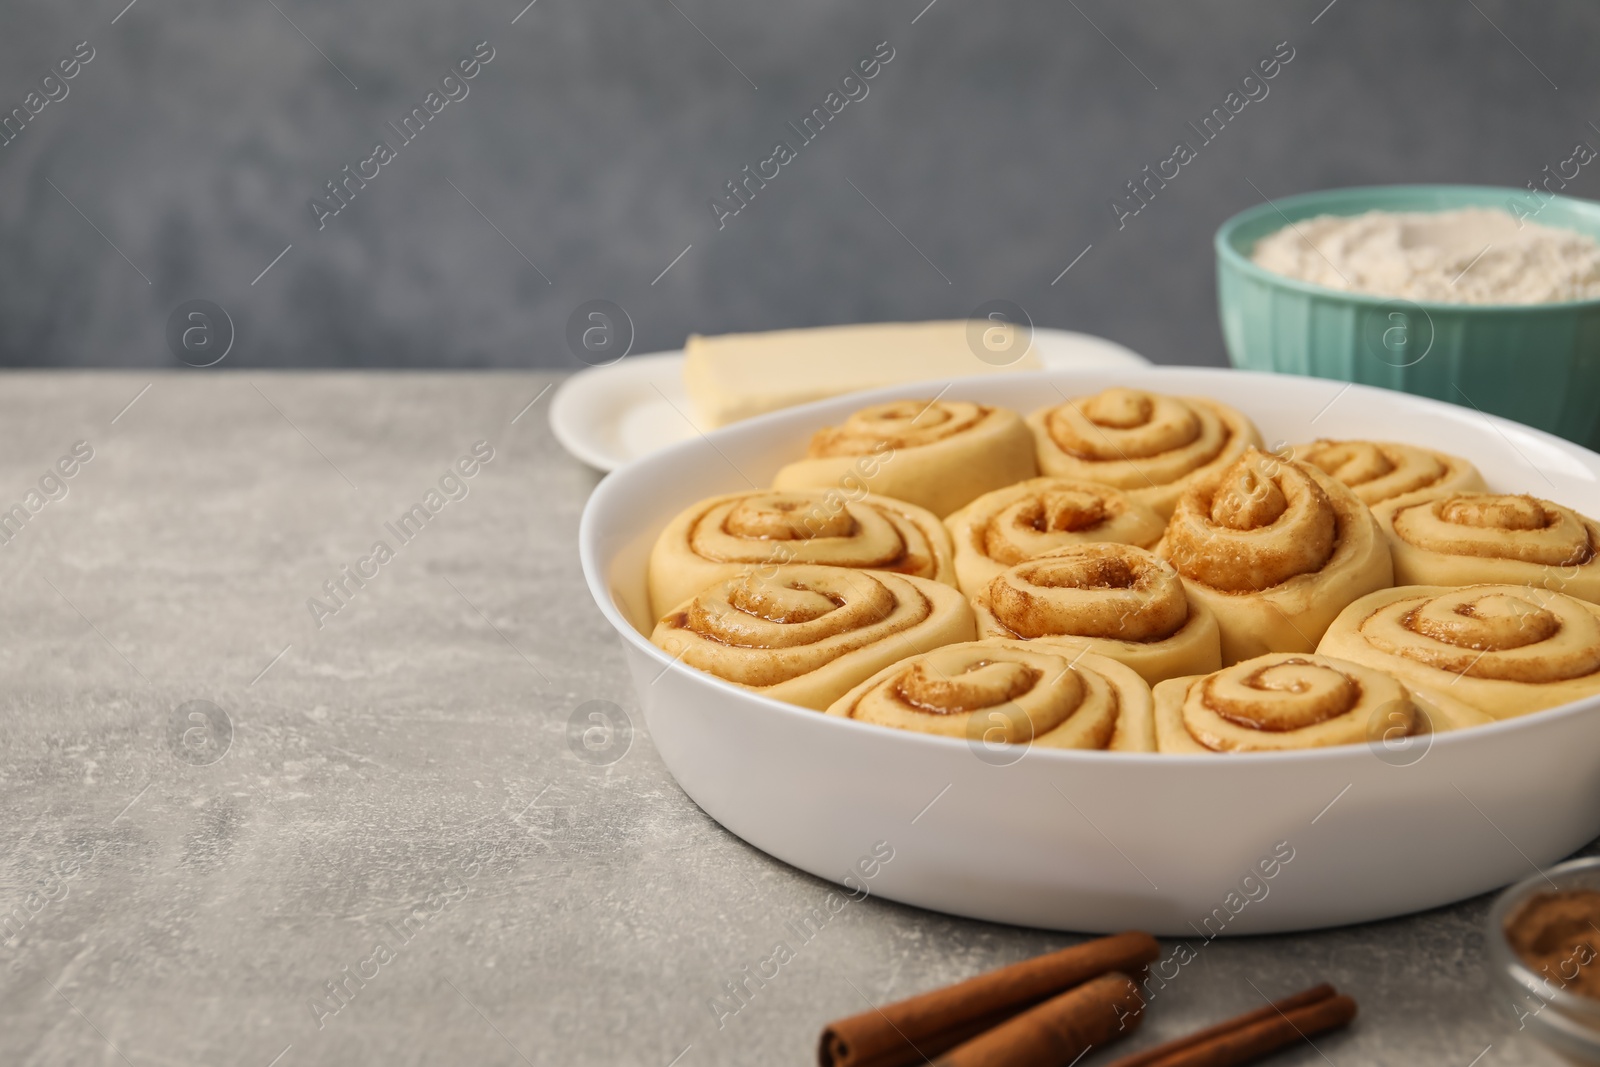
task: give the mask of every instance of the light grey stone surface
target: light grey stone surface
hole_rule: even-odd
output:
[[[1072,942],[1073,937],[955,919],[871,899],[849,905],[737,1014],[718,1020],[707,1004],[829,891],[720,830],[673,784],[638,717],[615,640],[584,590],[574,549],[579,512],[596,477],[559,452],[545,423],[549,375],[15,374],[0,379],[0,504],[9,507],[81,439],[94,457],[0,549],[0,924],[0,1064],[246,1065],[599,1064],[616,1065],[805,1064],[823,1021]],[[1141,1044],[1256,1006],[1261,997],[1331,980],[1361,1001],[1358,1027],[1281,1059],[1282,1064],[1552,1064],[1487,997],[1479,899],[1411,918],[1321,933],[1211,943],[1153,1005]],[[610,763],[585,762],[569,740],[569,717],[589,700],[610,701],[634,718],[632,746]],[[480,439],[495,457],[405,546],[385,531]],[[305,602],[383,538],[396,556],[319,630]],[[335,1014],[312,1006],[382,943],[393,953]],[[174,709],[195,700],[215,702],[231,723],[231,744],[212,762],[221,733],[203,719],[174,738]]]

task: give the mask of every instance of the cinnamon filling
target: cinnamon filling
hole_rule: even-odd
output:
[[[1126,388],[1114,388],[1074,401],[1054,411],[1046,422],[1052,439],[1066,453],[1079,459],[1104,462],[1148,458],[1181,449],[1196,442],[1202,435],[1202,421],[1188,404],[1181,400]],[[1227,442],[1225,434],[1217,452]]]
[[[798,585],[781,586],[755,582],[747,582],[734,588],[729,597],[729,603],[740,611],[774,624],[790,624],[814,621],[843,605],[842,598],[810,590]]]
[[[1555,518],[1542,506],[1541,502],[1530,496],[1519,495],[1515,496],[1485,496],[1457,497],[1441,503],[1437,513],[1443,521],[1456,524],[1512,530],[1537,530],[1549,527]]]
[[[1496,651],[1522,647],[1548,640],[1560,631],[1560,622],[1553,613],[1518,597],[1507,595],[1493,595],[1446,606],[1445,610],[1430,610],[1431,605],[1415,609],[1403,616],[1402,624],[1411,631],[1448,645],[1480,651]]]
[[[1218,525],[1237,531],[1247,531],[1269,526],[1278,520],[1288,508],[1288,501],[1282,489],[1261,469],[1248,466],[1241,470],[1230,471],[1222,486],[1213,496],[1209,513],[1212,521]]]
[[[841,426],[825,428],[814,435],[808,447],[809,458],[863,455],[883,450],[925,446],[969,430],[990,416],[993,408],[969,402],[949,401],[902,400],[873,406],[854,413]]]
[[[1105,500],[1088,493],[1074,490],[1055,490],[1046,493],[1038,501],[1033,502],[1020,513],[1020,520],[1037,532],[1078,532],[1103,524],[1109,516]]]
[[[1373,648],[1458,675],[1479,679],[1530,684],[1552,684],[1582,678],[1600,671],[1600,621],[1586,605],[1563,595],[1520,586],[1500,585],[1470,587],[1432,596],[1407,598],[1377,609],[1360,624],[1361,637]]]
[[[1254,670],[1242,679],[1214,676],[1205,680],[1202,693],[1203,702],[1225,720],[1247,728],[1276,733],[1305,729],[1345,714],[1360,703],[1363,691],[1357,681],[1334,669],[1299,658],[1292,658]]]
[[[1253,448],[1226,470],[1216,484],[1196,488],[1180,499],[1167,533],[1165,555],[1183,576],[1222,592],[1240,593],[1260,592],[1297,576],[1320,571],[1334,555],[1340,536],[1339,516],[1334,504],[1305,468],[1273,459]]]
[[[1105,638],[1134,642],[1165,640],[1183,628],[1188,618],[1188,602],[1177,574],[1140,550],[1120,545],[1091,543],[1019,565],[992,581],[986,591],[987,605],[996,620],[1016,636],[1026,639],[1054,636]]]
[[[686,610],[683,627],[708,640],[741,648],[781,649],[809,645],[842,634],[860,631],[887,620],[896,610],[897,597],[879,581],[859,572],[847,572],[848,577],[832,576],[805,584],[791,579],[750,576],[700,595]]]
[[[1482,493],[1462,493],[1396,510],[1392,520],[1395,533],[1410,545],[1444,554],[1516,561],[1547,566],[1587,565],[1595,558],[1594,527],[1569,509],[1525,495],[1501,495]]]
[[[1312,449],[1302,458],[1347,486],[1356,487],[1389,475],[1398,468],[1381,447],[1367,442],[1331,442]],[[1428,481],[1436,480],[1442,472],[1437,462],[1433,462],[1434,472]]]
[[[1034,495],[1017,499],[971,530],[974,549],[993,560],[1007,566],[1018,564],[1049,548],[1073,541],[1071,535],[1104,534],[1107,541],[1123,541],[1114,529],[1106,531],[1108,524],[1127,522],[1135,529],[1139,524],[1130,514],[1126,503],[1090,488],[1057,486],[1038,490]]]
[[[841,500],[835,492],[812,493],[756,492],[713,506],[693,524],[687,535],[688,546],[695,554],[707,560],[755,564],[804,563],[894,571],[933,578],[937,567],[926,531],[916,518],[875,502]]]
[[[1128,429],[1144,425],[1150,422],[1154,406],[1153,399],[1149,394],[1127,388],[1112,388],[1085,400],[1081,409],[1089,419],[1099,425],[1121,429]]]
[[[747,498],[729,512],[723,524],[724,533],[741,538],[784,541],[850,537],[858,532],[858,525],[848,509],[841,505],[829,506],[825,502],[798,496],[791,497],[767,495]]]
[[[1028,665],[1011,661],[978,660],[953,677],[936,676],[924,663],[916,663],[901,677],[895,689],[896,696],[906,704],[926,713],[940,715],[960,714],[1011,702],[1032,690],[1042,676],[1042,672]]]

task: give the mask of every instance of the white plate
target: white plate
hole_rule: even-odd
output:
[[[644,636],[646,560],[652,541],[671,516],[696,499],[765,482],[814,432],[863,403],[928,394],[926,383],[826,401],[749,420],[634,462],[603,480],[587,504],[578,537],[584,574],[600,610],[619,633],[650,737],[687,795],[730,831],[787,863],[838,882],[881,840],[895,853],[869,885],[885,898],[979,919],[1081,931],[1141,928],[1202,943],[1209,936],[1308,929],[1395,916],[1483,893],[1569,854],[1600,834],[1600,698],[1434,738],[1420,761],[1397,767],[1363,745],[1275,754],[1179,756],[1028,749],[1009,767],[985,763],[965,742],[859,723],[760,697],[671,660]],[[1255,418],[1266,440],[1296,442],[1320,436],[1390,439],[1432,446],[1470,458],[1494,488],[1526,490],[1600,515],[1600,456],[1547,434],[1465,409],[1400,393],[1315,379],[1190,368],[1023,373],[958,381],[946,395],[1029,411],[1061,391],[1075,396],[1119,384],[1222,399]],[[1276,851],[1294,856],[1265,881],[1255,866]]]
[[[587,369],[564,381],[552,398],[549,417],[553,433],[564,448],[580,461],[605,472],[671,444],[697,436],[699,432],[682,381],[683,351],[679,350],[630,357],[610,365]],[[1149,361],[1121,345],[1092,335],[1040,327],[1034,329],[1033,344],[1046,368],[1068,370],[1094,367],[1149,366]]]

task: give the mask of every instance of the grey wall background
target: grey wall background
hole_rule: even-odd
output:
[[[0,14],[0,108],[9,112],[76,42],[89,40],[97,55],[0,155],[0,364],[176,366],[164,336],[171,309],[193,297],[222,304],[239,331],[228,366],[578,367],[563,338],[568,315],[586,299],[608,298],[630,311],[640,352],[678,346],[686,333],[964,315],[991,297],[1019,302],[1038,323],[1102,333],[1165,363],[1221,363],[1209,237],[1225,216],[1268,197],[1335,185],[1433,180],[1522,185],[1584,140],[1600,147],[1599,7],[1581,3],[1202,2],[1114,4],[1106,0],[809,0],[801,4],[720,0],[492,0],[319,3],[307,0],[10,2]],[[746,163],[754,164],[878,42],[887,40],[896,54],[869,89],[720,232],[706,202]],[[321,232],[307,204],[484,39],[496,52],[463,101],[451,104]],[[1296,57],[1201,156],[1119,232],[1106,205],[1144,165],[1156,163],[1281,40]],[[1586,168],[1567,192],[1597,196],[1600,168]]]

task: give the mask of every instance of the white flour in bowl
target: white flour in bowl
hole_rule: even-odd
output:
[[[1374,211],[1355,216],[1319,216],[1289,225],[1258,241],[1252,256],[1255,263],[1276,273],[1335,289],[1432,302],[1475,304],[1531,304],[1600,298],[1600,242],[1576,231],[1523,222],[1499,209],[1469,208],[1435,213]]]

